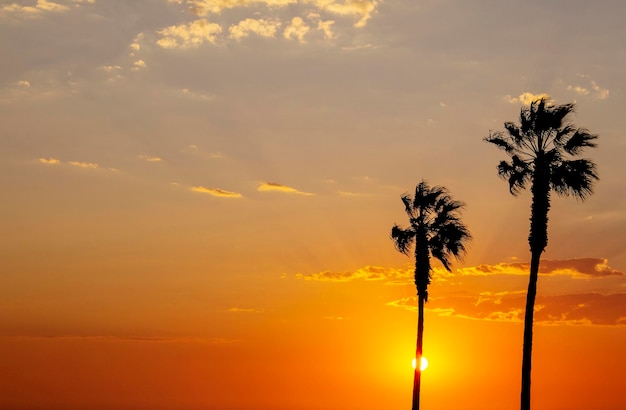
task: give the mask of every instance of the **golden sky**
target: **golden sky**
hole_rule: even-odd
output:
[[[431,363],[422,380],[423,408],[508,410],[518,408],[524,298],[527,283],[529,192],[512,198],[495,167],[505,156],[481,140],[519,115],[520,107],[540,96],[549,96],[557,103],[577,102],[575,123],[599,134],[599,147],[584,154],[597,163],[600,177],[593,196],[584,202],[554,197],[550,213],[549,242],[540,270],[533,357],[533,405],[535,410],[624,409],[623,369],[626,364],[626,175],[623,113],[626,102],[625,3],[620,1],[348,0],[9,0],[0,2],[0,221],[0,409],[363,410],[398,410],[410,407],[416,323],[412,260],[396,251],[388,235],[394,223],[406,225],[400,194],[411,191],[422,178],[448,188],[454,198],[465,202],[464,220],[474,237],[467,256],[448,273],[436,263],[426,311],[424,353]]]

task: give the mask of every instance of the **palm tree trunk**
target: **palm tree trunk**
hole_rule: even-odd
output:
[[[423,340],[424,308],[424,295],[418,295],[418,324],[417,329],[416,356],[416,364],[414,372],[413,401],[412,399],[412,410],[419,410],[420,406],[420,397],[421,375],[421,364]]]
[[[531,189],[532,195],[529,241],[531,256],[530,274],[525,309],[522,367],[521,405],[521,410],[530,410],[531,404],[531,371],[533,332],[534,308],[537,289],[538,273],[541,255],[547,246],[548,240],[547,230],[548,226],[548,214],[550,207],[550,191],[549,172],[539,156],[535,161],[535,173]]]
[[[522,364],[522,376],[521,399],[521,410],[530,410],[531,384],[531,372],[533,329],[534,308],[537,286],[539,264],[541,252],[533,252],[531,259],[530,275],[526,301],[524,324],[523,353]]]

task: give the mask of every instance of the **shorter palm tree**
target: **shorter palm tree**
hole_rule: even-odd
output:
[[[431,281],[431,256],[441,261],[446,270],[451,271],[450,265],[452,256],[458,260],[466,253],[466,245],[471,238],[469,231],[460,219],[460,211],[465,205],[461,202],[453,200],[445,188],[438,186],[431,187],[423,180],[416,187],[414,198],[407,194],[400,196],[411,225],[407,228],[402,228],[395,224],[392,229],[391,236],[397,250],[407,255],[414,244],[415,263],[414,279],[417,290],[418,302],[418,318],[416,352],[416,364],[415,368],[412,406],[412,410],[418,410],[420,405],[421,363],[422,354],[424,318],[424,304],[428,299],[428,286]]]

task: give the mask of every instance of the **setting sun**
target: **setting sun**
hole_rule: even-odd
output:
[[[421,360],[420,371],[423,371],[428,368],[428,360],[423,356],[422,355]],[[413,358],[411,364],[414,370],[416,367],[416,358]]]

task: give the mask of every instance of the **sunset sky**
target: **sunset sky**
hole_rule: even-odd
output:
[[[423,409],[513,410],[519,407],[523,311],[529,259],[528,238],[529,192],[513,197],[495,167],[506,155],[481,139],[519,117],[520,107],[543,95],[557,104],[577,102],[573,122],[599,135],[599,146],[583,154],[597,163],[600,180],[588,201],[554,197],[550,213],[549,242],[539,277],[533,358],[533,410],[626,409],[623,373],[626,365],[626,121],[626,3],[621,0],[455,0],[0,0],[0,330],[0,409],[319,410],[401,410],[410,408],[416,331],[416,304],[410,258],[397,252],[389,236],[392,224],[407,225],[400,197],[422,180],[448,187],[453,197],[466,203],[463,217],[473,237],[467,256],[448,273],[436,262],[425,315],[424,353],[430,364],[421,381]]]

